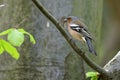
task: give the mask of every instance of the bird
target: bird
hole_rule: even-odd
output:
[[[92,44],[93,39],[85,24],[76,17],[74,16],[69,16],[65,18],[64,18],[63,22],[68,24],[66,25],[68,30],[68,31],[72,37],[87,44],[89,51],[89,52],[94,54],[97,55],[97,54]]]

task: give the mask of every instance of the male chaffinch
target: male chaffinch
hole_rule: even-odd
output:
[[[86,43],[88,47],[90,52],[96,55],[97,55],[95,50],[94,49],[94,48],[92,44],[92,40],[93,40],[89,32],[88,32],[87,28],[84,23],[81,22],[77,17],[73,16],[70,16],[64,19],[64,24],[66,22],[67,23],[67,27],[69,32],[73,37],[74,38],[78,40],[82,41]]]

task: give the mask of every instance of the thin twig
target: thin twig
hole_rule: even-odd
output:
[[[20,23],[13,27],[17,28],[27,20],[27,18],[24,18]]]
[[[41,3],[39,2],[41,1],[36,0],[32,0],[33,2],[42,13],[52,22],[64,37],[72,48],[78,55],[82,57],[87,64],[92,68],[97,71],[102,75],[107,76],[109,76],[108,72],[107,72],[102,68],[91,60],[88,56],[86,56],[84,52],[78,48],[74,42],[73,42],[67,34],[59,23],[54,16],[53,16],[49,13],[47,9],[45,9]]]

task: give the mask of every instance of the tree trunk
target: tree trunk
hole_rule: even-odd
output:
[[[0,7],[1,12],[0,13],[1,18],[0,29],[2,31],[12,27],[14,27],[20,23],[21,21],[25,19],[25,21],[17,28],[23,28],[27,31],[34,35],[35,38],[37,43],[36,45],[32,45],[29,41],[29,39],[26,35],[25,41],[21,47],[19,48],[18,49],[20,53],[20,59],[17,61],[12,58],[9,54],[6,53],[0,56],[0,80],[63,80],[64,76],[64,75],[72,73],[73,74],[75,73],[71,71],[71,67],[70,69],[66,69],[73,64],[70,64],[68,67],[67,64],[72,61],[69,61],[68,59],[67,63],[64,63],[65,61],[66,56],[70,53],[74,54],[73,51],[66,42],[65,40],[60,34],[54,26],[44,15],[40,13],[32,2],[33,1],[21,0],[0,0],[5,6],[1,8]],[[71,13],[72,6],[71,1],[72,0],[66,1],[68,0],[40,0],[47,9],[58,19],[59,19],[64,16],[66,16]],[[81,78],[82,74],[81,76],[77,76],[81,73],[77,72],[76,75],[68,75],[68,77],[72,77],[73,80],[77,79],[82,80]],[[79,62],[79,59],[77,59],[78,63],[75,62],[77,61],[74,61],[75,65],[72,69],[73,71],[75,67],[76,69],[77,70],[83,70],[78,66],[81,66]],[[67,73],[67,71],[69,72],[71,73]],[[65,78],[68,79],[70,78]]]

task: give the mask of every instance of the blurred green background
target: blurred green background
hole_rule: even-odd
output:
[[[118,0],[102,0],[104,1],[100,0],[99,1],[97,0],[91,0],[93,1],[85,0],[74,0],[74,3],[73,1],[74,6],[72,14],[81,18],[85,23],[90,31],[93,35],[95,39],[95,42],[93,42],[96,48],[98,55],[97,57],[93,57],[94,62],[95,61],[102,66],[103,66],[117,53],[120,49],[120,30],[119,32],[120,28],[120,4],[119,6],[120,1]],[[90,7],[87,7],[88,6]]]

